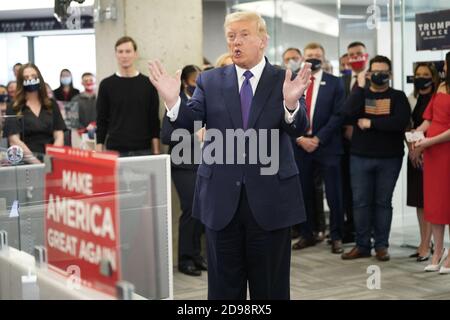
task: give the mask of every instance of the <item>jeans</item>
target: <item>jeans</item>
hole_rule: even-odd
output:
[[[389,237],[392,219],[392,198],[395,185],[399,175],[402,164],[402,157],[390,158],[369,158],[352,155],[350,161],[352,193],[353,193],[353,203],[354,219],[356,235],[356,245],[359,250],[364,253],[370,253],[372,247],[371,242],[372,231],[375,241],[374,246],[376,250],[384,249],[389,247]]]

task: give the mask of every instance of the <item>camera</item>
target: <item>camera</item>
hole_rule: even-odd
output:
[[[71,2],[74,1],[79,2],[77,3],[81,4],[86,0],[55,0],[54,11],[54,15],[57,20],[61,23],[65,21],[68,17],[68,10],[67,10],[70,6]]]

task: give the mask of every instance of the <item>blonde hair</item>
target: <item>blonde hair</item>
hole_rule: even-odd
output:
[[[222,67],[223,67],[227,65],[226,60],[231,59],[232,59],[232,57],[230,53],[225,53],[218,57],[217,61],[216,59],[215,67],[219,68]]]
[[[252,22],[256,22],[257,26],[258,35],[261,37],[268,36],[266,23],[265,21],[258,13],[249,11],[247,12],[243,11],[241,12],[235,12],[227,15],[225,19],[224,27],[225,31],[227,27],[231,24],[235,22],[245,21]]]
[[[322,45],[318,43],[314,42],[312,42],[308,44],[304,47],[303,52],[305,53],[306,50],[311,49],[316,49],[320,48],[322,50],[324,58],[325,56],[325,51]]]

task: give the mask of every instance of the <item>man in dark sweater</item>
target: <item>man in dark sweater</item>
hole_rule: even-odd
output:
[[[156,90],[147,77],[137,71],[134,64],[137,58],[137,44],[131,37],[123,37],[117,41],[115,48],[119,68],[119,72],[103,80],[100,84],[97,101],[97,151],[110,150],[118,151],[121,156],[134,156],[154,154],[160,154],[160,139],[159,98]]]
[[[403,92],[390,88],[389,83],[391,76],[391,61],[385,56],[376,56],[370,62],[370,68],[368,73],[363,72],[358,75],[358,87],[351,94],[344,106],[344,112],[354,121],[355,127],[352,139],[350,165],[351,181],[353,196],[353,205],[356,234],[356,246],[349,252],[343,254],[342,258],[346,260],[367,257],[371,257],[371,237],[373,232],[376,257],[379,261],[386,261],[390,259],[388,251],[390,230],[392,218],[392,195],[401,169],[404,152],[404,133],[409,123],[410,115],[410,108],[407,98]],[[365,90],[366,77],[370,77],[370,87]]]

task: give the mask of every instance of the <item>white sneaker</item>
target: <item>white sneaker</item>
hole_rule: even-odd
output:
[[[445,268],[447,267],[442,266],[439,271],[440,274],[450,274],[450,268]]]
[[[427,265],[424,269],[425,272],[436,272],[440,270],[440,264],[435,265],[431,264],[429,265]]]
[[[442,270],[441,266],[447,257],[448,253],[447,249],[444,249],[444,252],[441,257],[438,263],[439,264],[431,264],[427,265],[424,269],[425,272],[436,272]],[[450,273],[450,271],[449,271],[448,273]],[[443,268],[446,269],[448,268]],[[450,270],[450,267],[449,269]]]

